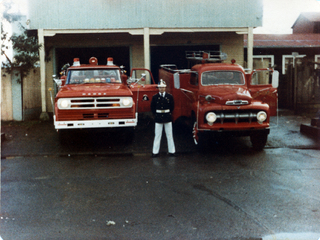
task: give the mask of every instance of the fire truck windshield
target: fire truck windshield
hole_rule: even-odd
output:
[[[78,70],[74,69],[68,71],[67,81],[66,84],[81,84],[100,83],[121,83],[120,73],[119,69],[76,69]]]
[[[201,78],[201,82],[203,86],[210,85],[242,85],[245,83],[243,74],[241,72],[233,71],[206,71],[208,72],[203,72]]]

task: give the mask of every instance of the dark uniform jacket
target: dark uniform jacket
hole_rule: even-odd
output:
[[[164,123],[171,122],[172,120],[172,113],[174,109],[174,100],[172,95],[166,92],[164,97],[161,97],[159,93],[154,95],[152,98],[151,105],[151,110],[155,117],[155,122],[158,123]]]

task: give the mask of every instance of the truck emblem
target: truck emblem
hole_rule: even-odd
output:
[[[147,95],[148,94],[144,94],[142,100],[143,101],[149,101],[149,99]]]

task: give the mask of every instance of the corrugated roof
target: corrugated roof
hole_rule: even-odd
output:
[[[281,48],[302,47],[320,47],[320,34],[312,34],[308,33],[310,34],[255,34],[254,37],[254,47],[257,48]],[[244,42],[245,48],[247,45],[247,38],[245,34],[245,36]]]

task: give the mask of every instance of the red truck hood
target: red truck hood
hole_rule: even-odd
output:
[[[200,94],[203,95],[210,95],[215,99],[215,103],[223,104],[227,101],[239,100],[243,100],[248,101],[249,105],[251,103],[252,99],[252,97],[250,93],[246,87],[238,86],[226,86],[221,85],[217,86],[212,86],[206,87],[206,89]]]
[[[66,85],[61,88],[56,97],[60,98],[81,97],[88,96],[92,97],[101,96],[132,96],[132,92],[128,89],[128,87],[122,84],[108,84],[104,83],[100,84],[95,84],[89,83],[91,84]]]

